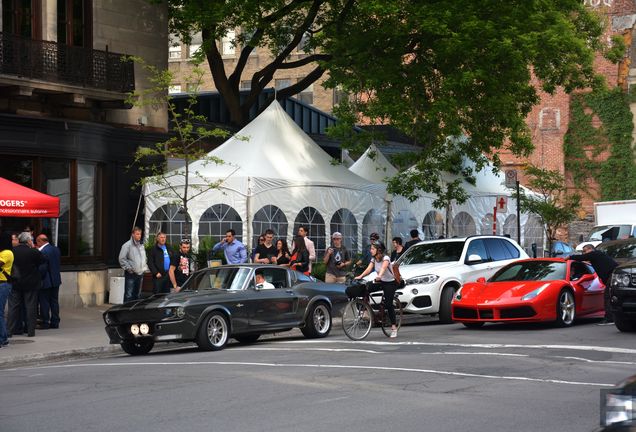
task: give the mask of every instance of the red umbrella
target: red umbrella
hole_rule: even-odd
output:
[[[55,218],[59,217],[60,201],[58,197],[51,196],[12,182],[0,177],[0,217],[48,217]]]

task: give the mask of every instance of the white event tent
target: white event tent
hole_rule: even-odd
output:
[[[358,238],[364,234],[362,226],[369,214],[383,213],[386,206],[384,198],[385,185],[367,181],[339,164],[332,164],[332,158],[317,145],[287,114],[278,102],[274,102],[255,119],[220,146],[208,154],[224,161],[221,165],[202,160],[190,164],[189,185],[204,187],[212,181],[219,181],[218,188],[210,189],[189,202],[188,211],[192,224],[192,236],[195,246],[200,236],[212,236],[215,240],[231,226],[244,242],[253,248],[255,237],[267,228],[273,228],[277,237],[286,238],[290,244],[295,224],[303,223],[310,226],[310,236],[314,241],[318,250],[324,250],[325,237],[329,237],[332,230],[342,231],[348,247],[359,250]],[[178,212],[165,210],[179,201],[167,188],[149,182],[144,188],[146,212],[145,227],[147,233],[153,233],[160,229],[174,236],[169,239],[175,241]],[[175,170],[171,185],[182,191],[185,177]]]
[[[462,185],[469,195],[469,199],[463,204],[452,203],[449,216],[449,233],[445,232],[446,209],[435,209],[433,205],[435,196],[423,192],[418,199],[412,202],[399,195],[386,195],[389,208],[388,236],[401,236],[404,240],[408,239],[410,230],[418,229],[421,239],[432,239],[442,236],[462,236],[478,234],[492,234],[494,209],[498,198],[506,197],[506,211],[497,213],[496,233],[509,235],[516,240],[517,234],[516,200],[512,191],[505,186],[504,178],[499,172],[494,172],[490,164],[474,174],[476,182],[474,185],[464,181]],[[375,145],[371,145],[363,155],[350,167],[351,171],[372,182],[382,182],[388,177],[396,175],[398,171]],[[531,243],[537,243],[540,253],[543,246],[543,228],[537,216],[522,213],[520,217],[521,225],[521,245],[530,250]],[[458,177],[448,174],[441,181],[452,182]],[[474,167],[473,161],[465,160],[465,164]],[[526,194],[532,194],[529,190],[525,189]]]

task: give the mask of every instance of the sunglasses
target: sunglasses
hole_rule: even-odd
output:
[[[191,240],[189,239],[182,239],[180,242],[180,244],[191,244]]]

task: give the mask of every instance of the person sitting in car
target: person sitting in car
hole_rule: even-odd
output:
[[[256,288],[259,289],[275,289],[274,285],[266,281],[266,280],[262,272],[257,272],[255,276]]]

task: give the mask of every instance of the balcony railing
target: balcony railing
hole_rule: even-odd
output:
[[[133,62],[121,54],[87,48],[70,46],[56,42],[33,40],[4,33],[0,33],[0,74],[17,76],[22,78],[43,80],[51,82],[124,93],[133,91],[135,87]]]

